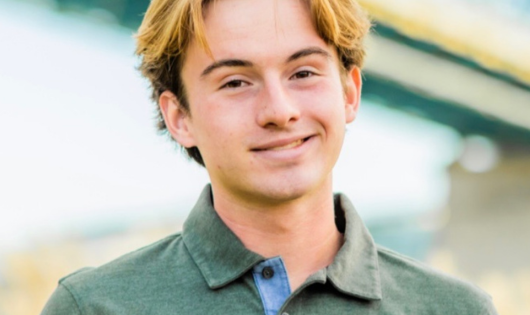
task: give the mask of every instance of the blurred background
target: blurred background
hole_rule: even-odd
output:
[[[347,193],[368,225],[378,243],[414,257],[444,271],[473,282],[491,294],[501,315],[530,314],[530,83],[530,0],[359,0],[374,18],[374,32],[367,41],[368,57],[364,73],[363,104],[357,121],[349,126],[343,152],[334,173],[335,189]],[[187,160],[169,140],[157,134],[154,126],[155,106],[149,99],[148,83],[137,73],[133,36],[149,0],[0,0],[0,315],[38,314],[57,284],[58,279],[82,267],[99,265],[178,230],[208,179],[204,171]]]

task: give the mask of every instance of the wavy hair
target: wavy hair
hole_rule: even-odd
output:
[[[181,72],[187,49],[191,41],[195,40],[207,53],[211,54],[206,38],[204,22],[204,11],[212,0],[152,0],[136,35],[137,46],[136,53],[141,59],[139,70],[150,82],[152,90],[152,99],[157,103],[160,96],[164,91],[169,90],[176,96],[183,110],[189,114],[189,105],[181,76]],[[369,31],[371,24],[367,14],[355,0],[299,0],[306,3],[311,13],[311,18],[320,37],[336,48],[343,70],[349,70],[354,66],[362,67],[365,52],[362,40]],[[204,162],[197,147],[186,148],[188,156],[204,167]],[[157,125],[159,132],[167,134],[167,128],[160,110],[157,105]]]

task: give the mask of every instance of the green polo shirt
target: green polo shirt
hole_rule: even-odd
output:
[[[60,280],[58,287],[48,302],[42,314],[47,315],[67,315],[82,314],[86,315],[181,314],[264,314],[264,309],[252,275],[252,268],[265,258],[247,249],[218,216],[213,207],[210,186],[207,186],[186,221],[182,233],[175,234],[100,267],[81,270]],[[416,261],[375,245],[369,233],[350,202],[345,196],[339,194],[334,197],[337,227],[344,235],[345,241],[332,264],[309,277],[304,284],[290,295],[278,314],[408,314],[467,314],[497,314],[492,304],[490,297],[474,286],[435,271]]]

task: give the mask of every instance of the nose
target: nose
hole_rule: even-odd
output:
[[[284,86],[280,80],[268,80],[259,94],[261,94],[257,116],[257,122],[261,127],[268,128],[283,128],[300,119],[300,110],[294,98],[290,95],[286,86]]]

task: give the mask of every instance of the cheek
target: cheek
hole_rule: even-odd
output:
[[[312,90],[311,93],[305,93],[301,99],[302,105],[308,112],[314,119],[321,121],[322,124],[327,125],[331,124],[335,128],[345,125],[345,102],[343,90],[341,85],[339,83],[333,84],[321,85]]]
[[[219,156],[219,152],[234,151],[229,149],[242,142],[242,138],[245,133],[245,128],[248,128],[245,123],[244,115],[234,106],[227,104],[223,104],[219,102],[203,102],[201,107],[198,107],[194,114],[194,119],[196,119],[196,126],[199,150],[204,151],[204,155],[210,155],[214,158],[223,158]]]

